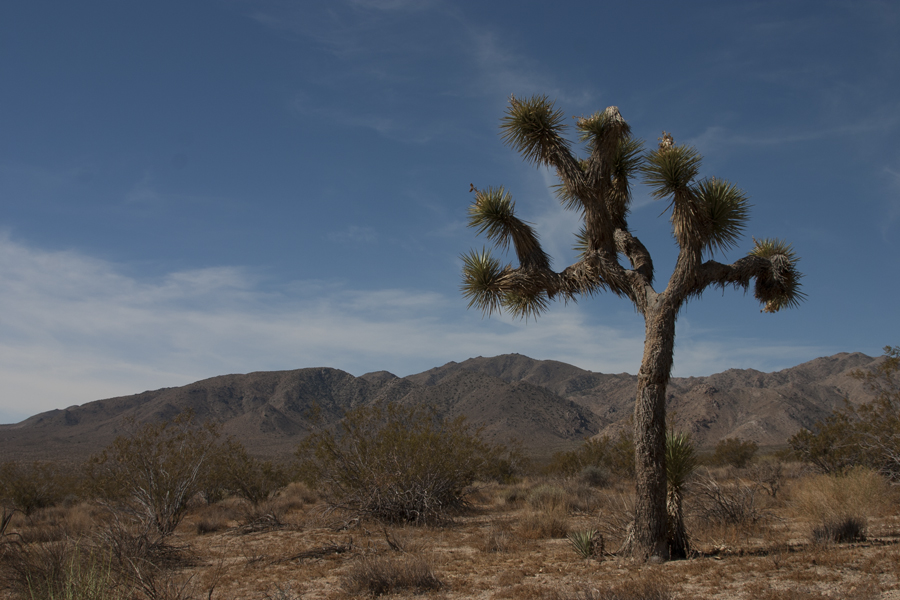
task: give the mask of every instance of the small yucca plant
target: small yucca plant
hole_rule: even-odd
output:
[[[599,560],[602,556],[604,549],[604,541],[602,535],[597,531],[593,529],[582,531],[578,531],[570,532],[567,536],[571,545],[580,556],[586,559],[595,558]]]
[[[668,540],[670,556],[674,558],[686,558],[689,552],[689,543],[685,528],[683,514],[683,503],[684,491],[687,483],[697,466],[697,458],[692,441],[689,434],[669,432],[666,437],[666,467],[668,487],[667,500],[668,528]]]

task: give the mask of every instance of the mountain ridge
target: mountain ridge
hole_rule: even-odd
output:
[[[357,377],[336,368],[320,367],[223,375],[176,387],[165,388],[43,412],[16,424],[0,425],[0,454],[25,459],[83,458],[112,441],[121,432],[122,418],[129,416],[140,422],[168,419],[189,408],[199,419],[219,422],[224,433],[235,437],[258,455],[286,456],[314,427],[335,424],[347,410],[380,402],[433,405],[439,413],[450,418],[465,416],[491,442],[519,439],[527,451],[542,454],[573,446],[584,438],[613,433],[629,425],[638,378],[633,375],[596,373],[558,361],[533,359],[517,353],[490,357],[476,357],[440,366],[402,378],[386,371],[374,371]],[[811,426],[848,398],[857,403],[872,399],[862,383],[848,375],[852,370],[869,368],[881,360],[858,353],[840,353],[767,374],[753,369],[731,369],[704,377],[672,378],[667,391],[667,409],[674,428],[690,432],[700,447],[711,446],[724,437],[740,437],[767,446],[784,444],[798,429]]]

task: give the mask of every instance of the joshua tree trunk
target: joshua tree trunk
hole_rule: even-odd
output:
[[[634,416],[637,506],[627,548],[639,560],[668,559],[666,498],[667,494],[665,399],[672,366],[676,317],[686,299],[699,297],[708,286],[748,288],[752,279],[756,280],[754,294],[769,313],[797,305],[803,298],[795,256],[789,244],[779,240],[756,240],[748,255],[729,266],[702,258],[735,247],[748,216],[749,205],[743,192],[726,181],[713,178],[697,180],[701,158],[694,148],[678,145],[664,131],[657,151],[643,154],[641,142],[631,137],[629,127],[615,106],[575,121],[589,158],[577,159],[570,151],[571,144],[562,134],[566,117],[544,96],[521,101],[512,96],[507,114],[501,122],[505,141],[537,165],[554,168],[561,183],[556,193],[565,208],[579,211],[585,223],[576,240],[580,260],[559,272],[554,271],[532,227],[515,216],[515,203],[504,188],[481,190],[471,186],[476,195],[469,212],[469,224],[504,249],[513,246],[520,266],[503,265],[486,250],[463,255],[463,294],[487,314],[504,309],[518,317],[537,317],[557,298],[567,300],[608,290],[630,300],[645,319],[645,346],[639,376]],[[670,198],[672,231],[679,248],[677,264],[665,290],[659,294],[653,289],[654,273],[650,254],[628,227],[627,218],[630,207],[630,177],[640,171],[655,198]],[[624,257],[631,266],[627,270],[620,261]]]
[[[646,313],[644,353],[638,377],[638,386],[634,412],[635,464],[636,488],[635,520],[631,552],[638,559],[656,558],[663,560],[668,558],[666,539],[667,530],[665,444],[666,422],[666,392],[671,370],[675,329],[675,315],[664,303]]]

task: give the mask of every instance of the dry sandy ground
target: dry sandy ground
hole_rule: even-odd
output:
[[[580,558],[563,532],[598,528],[605,533],[607,550],[617,548],[617,529],[623,522],[621,497],[611,492],[596,491],[565,509],[529,504],[521,487],[491,486],[476,495],[471,512],[435,527],[389,527],[323,514],[323,505],[309,497],[286,499],[274,509],[281,522],[277,527],[247,532],[246,517],[234,503],[194,509],[182,523],[170,542],[183,547],[191,560],[173,573],[173,580],[183,583],[181,598],[268,600],[335,599],[370,595],[364,590],[352,590],[352,581],[363,565],[380,560],[390,568],[402,570],[410,566],[429,566],[441,585],[434,590],[404,589],[396,593],[397,597],[500,599],[570,600],[592,598],[638,600],[729,598],[755,600],[900,599],[900,519],[896,506],[870,521],[867,542],[817,545],[809,542],[809,524],[793,516],[782,501],[769,503],[765,520],[754,526],[708,527],[694,515],[687,522],[697,557],[658,565],[636,565],[608,553],[601,560]],[[642,587],[646,590],[669,591],[669,595],[648,596],[634,591]],[[605,591],[618,586],[623,596],[602,596]]]
[[[637,565],[608,554],[599,560],[581,558],[565,537],[544,537],[539,521],[551,518],[521,503],[508,504],[495,495],[483,494],[474,511],[440,527],[383,527],[374,523],[349,522],[321,515],[321,506],[309,505],[290,513],[283,529],[243,534],[231,528],[203,535],[187,532],[192,523],[187,521],[180,536],[205,564],[196,570],[196,580],[207,586],[217,577],[214,598],[278,599],[332,599],[365,594],[348,592],[348,581],[361,562],[380,558],[400,566],[424,558],[442,584],[436,591],[406,590],[398,594],[405,597],[503,599],[548,599],[598,597],[600,591],[629,582],[670,590],[674,598],[729,598],[758,600],[840,598],[855,599],[900,598],[900,520],[892,515],[870,520],[868,541],[849,544],[812,545],[808,540],[807,525],[771,512],[763,524],[752,527],[703,528],[702,523],[690,522],[698,557],[659,565]],[[569,531],[603,527],[603,508],[584,512],[570,511],[563,519]],[[607,545],[613,549],[618,541],[607,535]]]

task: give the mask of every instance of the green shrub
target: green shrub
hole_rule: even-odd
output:
[[[611,474],[608,468],[604,466],[592,465],[588,465],[582,469],[579,475],[579,479],[585,484],[592,487],[601,488],[607,487],[610,483],[611,479]]]
[[[604,470],[612,476],[628,479],[634,478],[634,447],[632,436],[623,430],[615,438],[605,435],[599,438],[586,439],[578,448],[570,451],[554,453],[550,463],[545,470],[550,474],[556,474],[571,477],[577,476],[589,468],[593,467]]]
[[[28,517],[37,510],[55,505],[72,493],[75,488],[74,478],[67,474],[61,466],[55,463],[41,462],[26,463],[11,461],[0,464],[0,500],[4,505],[22,512]]]
[[[471,485],[500,451],[497,446],[485,444],[461,417],[451,421],[440,418],[433,409],[420,406],[407,407],[394,404],[380,404],[372,407],[361,407],[346,413],[337,431],[320,431],[309,436],[298,449],[300,479],[319,490],[331,509],[345,509],[359,515],[370,516],[386,522],[424,524],[441,518],[447,513],[464,507]]]
[[[272,498],[274,494],[286,486],[290,480],[289,472],[283,465],[251,456],[240,442],[229,438],[218,453],[215,463],[217,467],[211,471],[216,474],[211,483],[218,480],[227,491],[256,505]]]
[[[203,470],[212,456],[218,451],[218,431],[213,425],[197,425],[191,412],[181,414],[171,421],[139,425],[132,419],[126,419],[125,427],[130,433],[117,437],[108,447],[88,461],[87,470],[96,492],[109,500],[123,501],[122,507],[138,518],[143,525],[164,535],[172,533],[187,511],[188,501],[200,491],[203,478]]]
[[[716,446],[712,459],[714,464],[721,466],[731,466],[741,469],[746,467],[753,458],[758,450],[758,446],[754,441],[743,440],[739,438],[726,438],[719,441]]]

